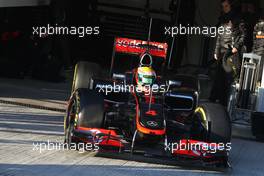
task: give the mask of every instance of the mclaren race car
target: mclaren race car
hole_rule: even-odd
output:
[[[225,109],[221,105],[199,101],[199,82],[195,77],[184,75],[176,75],[170,74],[165,68],[168,45],[166,43],[162,43],[122,38],[116,38],[114,44],[110,73],[106,75],[98,64],[81,61],[76,64],[71,96],[68,103],[67,112],[65,118],[65,143],[69,145],[79,143],[97,144],[98,152],[105,152],[130,153],[134,155],[139,154],[146,156],[168,158],[177,161],[196,161],[205,165],[221,166],[228,167],[228,154],[230,149],[231,131],[231,127],[228,115]]]

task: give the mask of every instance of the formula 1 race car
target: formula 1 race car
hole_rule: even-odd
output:
[[[221,105],[212,103],[200,102],[199,97],[199,81],[194,77],[186,75],[177,75],[169,74],[165,68],[168,45],[166,43],[162,43],[122,38],[115,38],[114,47],[110,71],[108,76],[104,75],[103,71],[97,64],[82,61],[76,64],[71,97],[68,104],[64,127],[65,131],[65,143],[69,145],[82,142],[85,143],[97,144],[99,148],[98,152],[115,152],[122,153],[129,152],[132,154],[143,154],[144,156],[161,157],[179,161],[196,161],[205,165],[228,167],[228,154],[230,149],[231,131],[230,121],[227,112]]]

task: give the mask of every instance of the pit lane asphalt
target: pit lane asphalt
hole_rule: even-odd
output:
[[[12,105],[0,104],[0,176],[51,176],[63,175],[68,176],[72,175],[107,176],[131,176],[137,175],[141,176],[180,175],[253,175],[264,175],[264,144],[253,141],[244,140],[236,138],[232,140],[231,163],[233,168],[224,173],[217,171],[207,171],[203,169],[197,169],[175,166],[171,166],[160,163],[159,164],[133,161],[129,160],[114,159],[108,158],[94,157],[94,154],[89,152],[80,153],[76,151],[53,150],[40,152],[35,150],[33,143],[47,143],[48,141],[56,143],[63,141],[63,113],[44,110],[34,109]]]

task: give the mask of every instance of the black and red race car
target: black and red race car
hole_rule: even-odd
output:
[[[67,111],[65,119],[65,143],[69,145],[73,143],[86,143],[97,144],[99,149],[98,152],[115,152],[122,153],[129,152],[133,154],[144,154],[145,156],[162,157],[171,159],[187,161],[190,160],[200,162],[206,165],[219,166],[228,166],[228,154],[231,147],[231,127],[228,115],[225,109],[221,105],[207,102],[200,102],[199,97],[199,81],[194,77],[186,75],[174,75],[168,72],[165,68],[168,45],[165,43],[151,42],[124,38],[115,38],[110,74],[104,75],[105,71],[100,68],[96,63],[80,62],[76,65],[73,83],[72,94],[68,103]],[[156,73],[155,81],[151,85],[147,92],[145,89],[138,92],[138,69],[143,65],[151,66]]]

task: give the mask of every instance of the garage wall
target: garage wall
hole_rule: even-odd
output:
[[[0,0],[0,7],[13,7],[28,6],[33,6],[48,5],[50,2],[50,0]]]
[[[218,18],[220,14],[220,0],[196,0],[196,13],[195,22],[196,22],[198,26],[214,26],[217,24]],[[188,39],[188,46],[186,52],[185,50],[184,58],[182,63],[183,65],[188,64],[200,65],[202,61],[203,57],[203,55],[204,43],[206,38],[205,36],[201,36],[195,35],[197,36],[189,36]],[[209,38],[210,40],[210,47],[206,49],[211,50],[211,53],[215,45],[215,38]]]
[[[98,3],[104,4],[117,5],[135,8],[144,8],[146,4],[146,0],[110,0],[112,1],[106,0],[98,0]],[[140,12],[139,11],[131,10],[124,8],[125,9],[120,8],[116,8],[104,6],[99,6],[98,10],[108,11],[112,12],[116,12],[122,14],[137,16],[145,16],[144,11]],[[151,0],[150,3],[150,9],[153,10],[164,12],[169,12],[169,5],[171,0]],[[151,13],[151,16],[156,19],[170,20],[170,17],[167,15],[161,13],[159,14]]]
[[[260,0],[260,4],[261,8],[264,8],[264,1],[262,0]]]
[[[204,26],[212,26],[216,25],[218,17],[220,14],[220,0],[195,0],[196,6],[196,14],[195,21],[197,25]],[[206,36],[188,36],[188,46],[184,53],[184,57],[182,63],[183,65],[188,64],[200,65],[204,57],[203,52]],[[50,0],[0,0],[0,7],[11,7],[26,6],[30,6],[45,5],[50,3]],[[131,0],[127,1],[121,0],[116,0],[112,1],[106,0],[98,0],[98,2],[104,3],[124,5],[132,7],[144,8],[145,4],[145,0]],[[168,11],[168,7],[171,0],[151,0],[151,8],[154,9],[164,11]],[[205,48],[210,51],[210,55],[212,58],[213,52],[212,54],[215,44],[215,38],[210,38],[209,47]],[[121,14],[124,11],[125,14],[136,15],[143,15],[142,12],[129,11],[120,9],[118,10]],[[168,16],[159,14],[153,16],[159,18],[168,20]],[[108,11],[117,11],[117,8],[109,8]],[[260,1],[262,7],[264,7],[264,1]],[[103,7],[104,11],[108,7]]]

